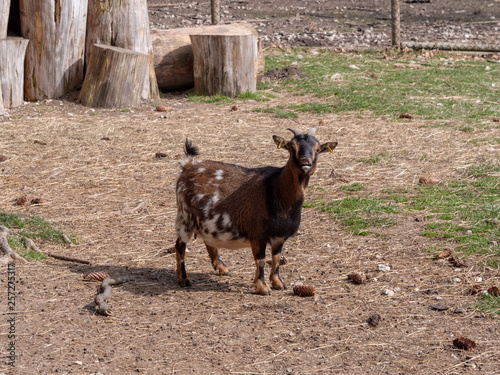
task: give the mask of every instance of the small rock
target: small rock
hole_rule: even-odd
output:
[[[378,264],[377,269],[378,271],[382,272],[386,272],[390,270],[391,269],[390,266],[389,266],[382,264]]]
[[[348,68],[356,70],[360,70],[360,68],[355,65],[352,64],[348,66],[350,67]]]
[[[379,314],[375,313],[374,312],[367,320],[367,322],[370,326],[375,327],[379,324],[381,318]]]
[[[477,276],[472,279],[476,282],[481,282],[483,281],[482,277]]]
[[[342,76],[340,73],[335,73],[330,77],[330,81],[338,81],[342,80],[343,77]]]
[[[383,295],[392,296],[396,293],[392,290],[388,289],[383,289],[382,292]]]
[[[449,307],[441,304],[434,304],[430,306],[430,309],[433,310],[440,311],[444,311],[449,309]]]
[[[458,283],[462,282],[461,281],[461,279],[459,278],[453,278],[452,281]]]

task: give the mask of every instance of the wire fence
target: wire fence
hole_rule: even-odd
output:
[[[264,44],[299,46],[325,46],[343,48],[367,48],[391,46],[391,0],[316,0],[310,1],[292,0],[220,0],[220,23],[247,22],[255,25]],[[500,0],[400,0],[401,28],[401,40],[409,42],[438,42],[457,43],[471,45],[483,44],[496,45],[500,44]],[[180,0],[149,0],[151,28],[170,28],[199,26],[213,24],[211,0],[186,1]]]

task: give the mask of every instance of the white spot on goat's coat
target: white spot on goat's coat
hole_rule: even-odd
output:
[[[214,174],[215,178],[218,180],[222,180],[224,171],[220,169],[221,170],[217,170]]]
[[[198,168],[197,172],[199,173],[203,173],[206,169],[202,167],[201,167],[199,168]]]
[[[230,217],[228,213],[224,213],[222,216],[222,224],[224,228],[230,228],[231,224],[232,225]]]

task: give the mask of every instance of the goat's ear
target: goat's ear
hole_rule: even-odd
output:
[[[338,142],[327,142],[329,143],[325,143],[320,146],[320,153],[328,151],[331,153],[335,149],[338,144]]]
[[[288,149],[288,140],[287,142],[284,138],[274,135],[273,134],[273,139],[275,143],[276,144],[278,149],[283,148]]]

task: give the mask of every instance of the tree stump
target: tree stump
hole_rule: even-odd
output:
[[[10,4],[10,0],[0,0],[0,39],[5,39],[7,36],[8,23],[9,19]]]
[[[22,36],[30,40],[26,54],[25,75],[25,95],[27,100],[38,100],[48,98],[57,98],[81,86],[83,79],[83,63],[85,43],[85,32],[87,9],[87,0],[46,0],[42,1],[20,0],[21,28]]]
[[[234,97],[240,93],[256,91],[258,64],[258,38],[256,30],[242,29],[236,29],[229,26],[219,26],[218,31],[206,30],[196,35],[190,35],[194,57],[193,68],[194,72],[195,92],[204,95],[212,95],[219,94]]]
[[[208,30],[215,33],[219,30],[227,30],[227,28],[231,28],[235,30],[248,30],[256,33],[254,26],[247,24],[233,24],[222,26],[211,26],[158,30],[152,30],[151,33],[155,71],[159,88],[166,91],[190,89],[194,86],[194,80],[193,65],[194,59],[190,36],[198,34]],[[259,40],[258,56],[257,83],[262,79],[264,71],[264,58]]]
[[[24,66],[26,50],[29,40],[18,37],[10,37],[5,39],[0,39],[0,86],[2,91],[3,101],[3,106],[6,108],[16,107],[23,104],[24,97],[23,93],[24,91]]]
[[[86,76],[79,97],[83,105],[87,106],[108,108],[136,106],[140,104],[143,87],[149,72],[149,55],[113,46],[95,44],[91,48],[90,59],[88,63]]]
[[[143,86],[143,91],[141,95],[143,99],[159,99],[159,92],[154,69],[152,46],[149,25],[149,20],[146,0],[89,0],[89,4],[87,21],[86,62],[89,61],[91,46],[95,43],[123,48],[145,54],[149,56],[149,70]]]

